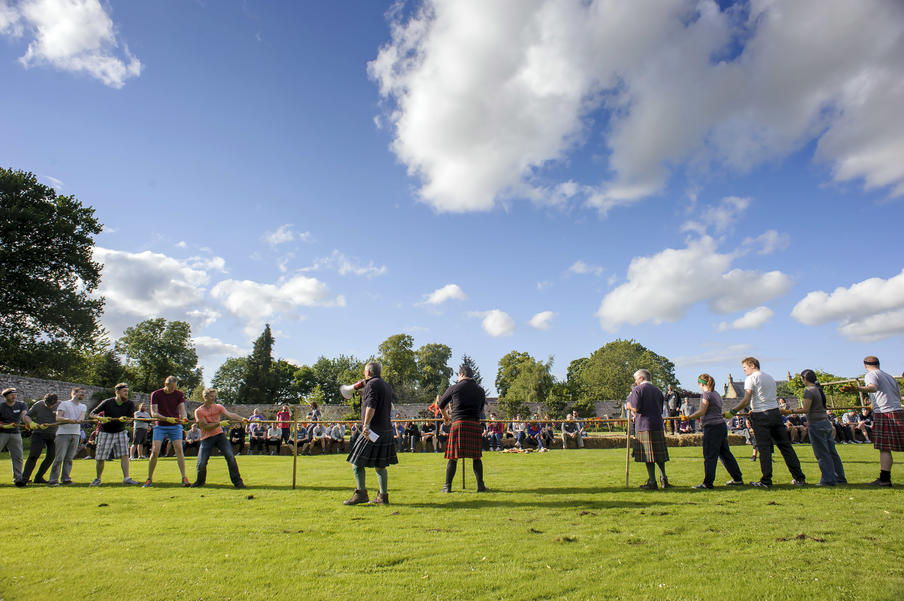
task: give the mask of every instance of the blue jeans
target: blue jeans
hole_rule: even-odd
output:
[[[490,434],[489,439],[490,444],[490,448],[501,448],[502,435],[494,432]]]
[[[808,423],[808,430],[811,444],[821,472],[820,484],[829,485],[847,482],[843,467],[839,456],[835,448],[834,437],[834,427],[829,421],[817,421]]]
[[[519,448],[522,447],[524,442],[526,438],[526,433],[523,431],[519,431],[516,435],[516,443]]]
[[[222,433],[203,439],[202,438],[197,459],[197,473],[196,484],[203,485],[206,481],[207,464],[213,448],[218,448],[227,462],[230,478],[234,486],[242,484],[242,480],[233,451],[232,446],[224,433]]]

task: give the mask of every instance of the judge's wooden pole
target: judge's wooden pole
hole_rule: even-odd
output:
[[[294,490],[296,487],[297,463],[297,444],[298,424],[297,419],[293,422],[294,427],[293,463],[292,489]]]
[[[626,465],[625,472],[626,478],[625,483],[625,487],[629,489],[629,480],[630,458],[630,428],[631,426],[630,413],[626,408],[625,412],[626,422]]]

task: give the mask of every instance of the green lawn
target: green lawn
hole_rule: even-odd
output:
[[[0,489],[5,531],[0,543],[0,600],[30,599],[255,600],[292,599],[717,599],[904,600],[904,465],[895,467],[901,488],[875,490],[860,484],[833,489],[778,487],[768,491],[749,489],[690,490],[703,478],[700,448],[673,448],[669,471],[676,490],[649,492],[624,489],[624,452],[616,450],[587,450],[524,455],[489,453],[485,458],[486,479],[493,492],[477,495],[469,465],[466,490],[442,495],[444,462],[440,454],[400,454],[400,465],[390,468],[390,507],[341,505],[353,487],[352,471],[341,455],[299,458],[299,488],[291,490],[292,457],[240,457],[238,461],[249,490],[231,489],[222,458],[212,457],[206,489],[182,489],[174,459],[161,460],[153,489],[121,487],[118,463],[108,463],[104,487],[87,488],[95,467],[93,461],[76,460],[73,487],[15,489],[6,480]],[[851,483],[869,482],[878,475],[878,453],[866,445],[839,447]],[[809,446],[795,445],[810,480],[818,481],[818,470]],[[749,461],[749,447],[733,447],[748,481],[758,476],[758,468]],[[790,477],[779,456],[774,480],[789,483]],[[146,461],[132,462],[135,480],[144,480]],[[632,463],[632,486],[642,483],[645,470]],[[8,455],[2,455],[0,473],[9,478]],[[720,466],[717,483],[729,479]],[[368,472],[372,493],[377,480]]]

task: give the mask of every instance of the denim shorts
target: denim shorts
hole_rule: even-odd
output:
[[[183,438],[184,430],[181,425],[159,425],[154,427],[153,432],[153,441],[162,441],[167,438],[171,441],[181,441]]]

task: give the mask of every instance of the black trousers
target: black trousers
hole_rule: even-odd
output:
[[[52,464],[55,456],[55,433],[51,434],[42,431],[32,432],[30,451],[27,459],[24,465],[22,479],[26,482],[30,477],[38,458],[40,457],[42,450],[46,448],[45,458],[40,465],[36,474],[36,478],[42,478]]]
[[[743,477],[739,466],[730,449],[727,439],[728,430],[725,424],[703,425],[704,479],[703,483],[707,485],[713,485],[718,461],[721,460],[724,467],[735,481],[742,481]]]
[[[772,465],[773,443],[778,447],[793,478],[799,481],[805,481],[805,476],[801,469],[799,460],[792,446],[788,431],[782,421],[779,409],[773,409],[762,412],[750,412],[750,418],[753,426],[762,474],[761,482],[771,485],[773,472]]]

